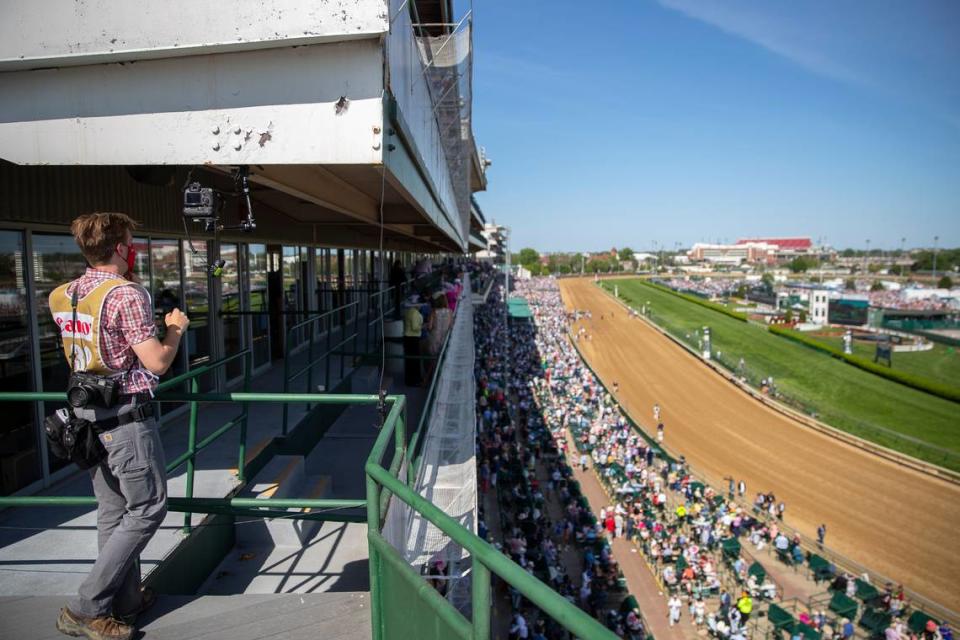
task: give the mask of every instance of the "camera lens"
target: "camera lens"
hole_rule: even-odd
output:
[[[83,386],[78,385],[70,388],[67,393],[68,403],[75,408],[83,408],[90,402],[90,392]]]

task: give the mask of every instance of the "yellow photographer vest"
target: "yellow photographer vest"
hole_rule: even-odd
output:
[[[72,362],[76,344],[74,370],[109,376],[123,372],[112,369],[105,364],[99,346],[100,324],[104,302],[108,293],[118,287],[134,284],[122,278],[104,280],[86,295],[78,298],[76,313],[76,326],[74,326],[74,314],[72,304],[72,297],[68,290],[72,282],[63,285],[53,290],[49,297],[49,306],[55,323],[59,328],[63,347],[68,363]]]

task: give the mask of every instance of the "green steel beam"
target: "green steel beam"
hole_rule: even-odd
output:
[[[269,508],[277,510],[284,509],[295,509],[328,510],[355,509],[367,507],[367,502],[363,499],[351,499],[245,498],[202,498],[170,497],[167,502],[169,511],[179,512],[191,510],[197,513],[205,513],[212,509],[250,509]],[[74,506],[97,506],[97,499],[93,496],[0,496],[0,507],[51,507]],[[280,512],[286,516],[295,517],[298,513]]]
[[[472,595],[473,640],[489,640],[491,636],[491,613],[490,590],[490,571],[484,564],[477,562],[472,565],[472,580],[471,585]]]
[[[180,393],[166,392],[158,395],[155,401],[164,402],[216,402],[221,403],[244,402],[261,402],[284,403],[289,402],[327,404],[351,404],[370,405],[379,403],[379,395],[355,394],[286,393],[239,392],[213,393]],[[0,402],[41,401],[55,401],[66,402],[66,392],[0,392]],[[395,403],[404,396],[390,395],[385,397],[388,403]]]

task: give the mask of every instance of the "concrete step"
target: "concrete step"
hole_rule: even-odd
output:
[[[317,530],[309,541],[301,546],[279,546],[238,544],[211,575],[198,593],[204,595],[290,593],[316,593],[330,591],[369,591],[368,556],[366,525],[361,523],[317,522]]]
[[[318,530],[321,523],[317,521],[293,519],[285,521],[281,519],[275,519],[266,523],[276,547],[299,547],[307,544],[314,536]],[[318,475],[316,476],[307,476],[298,491],[287,497],[301,497],[307,499],[318,499],[329,497],[332,492],[332,478],[328,475]],[[288,509],[292,513],[311,513],[310,507],[302,509]]]
[[[241,496],[260,499],[283,498],[299,496],[305,477],[305,466],[303,456],[277,456],[261,470]],[[249,545],[267,544],[265,545],[299,544],[299,536],[294,525],[300,525],[293,520],[266,519],[263,526],[242,525],[237,528],[237,542]]]

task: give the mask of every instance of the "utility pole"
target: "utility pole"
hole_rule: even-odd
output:
[[[817,246],[818,268],[819,280],[821,284],[823,280],[822,265],[822,261],[823,245],[822,236],[817,237]]]
[[[936,284],[937,260],[937,251],[938,237],[936,234],[934,237],[933,264],[933,276],[934,284]]]
[[[510,276],[511,262],[510,245],[509,241],[510,237],[510,227],[504,227],[504,242],[506,249],[505,255],[506,255],[505,291],[504,303],[506,303],[509,297],[510,287]]]

